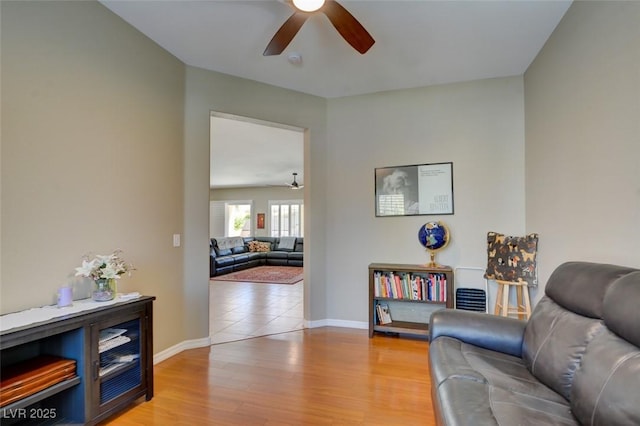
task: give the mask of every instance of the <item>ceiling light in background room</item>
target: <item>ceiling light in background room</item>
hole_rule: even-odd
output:
[[[326,0],[293,0],[294,6],[298,9],[305,12],[312,12],[316,11],[321,8],[324,4]]]
[[[298,174],[294,172],[293,174],[292,172],[293,177],[293,181],[289,186],[291,189],[296,190],[300,189],[304,187],[304,185],[300,185],[296,180],[296,178]]]

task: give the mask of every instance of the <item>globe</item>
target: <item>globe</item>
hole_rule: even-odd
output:
[[[418,233],[418,238],[420,242],[430,253],[431,262],[427,265],[434,268],[439,266],[435,261],[435,253],[448,245],[450,238],[450,234],[447,226],[443,222],[437,221],[425,223],[420,229]]]

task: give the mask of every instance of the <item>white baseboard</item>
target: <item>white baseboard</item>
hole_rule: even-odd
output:
[[[185,350],[204,347],[210,346],[211,342],[209,337],[204,338],[184,341],[171,347],[164,350],[158,353],[154,354],[153,359],[154,365],[159,363]]]
[[[329,319],[322,319],[324,320],[310,321],[305,321],[305,327],[310,328],[315,328],[328,326],[348,328],[361,329],[368,329],[368,322],[354,321],[341,320]]]

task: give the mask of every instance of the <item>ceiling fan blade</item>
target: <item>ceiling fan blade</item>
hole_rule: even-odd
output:
[[[288,46],[309,16],[307,13],[296,11],[294,14],[290,16],[274,35],[262,55],[265,56],[278,55],[282,53],[287,46]]]
[[[336,29],[349,44],[355,49],[362,54],[366,53],[373,45],[375,41],[362,25],[342,6],[334,0],[327,0],[321,10],[329,19]]]

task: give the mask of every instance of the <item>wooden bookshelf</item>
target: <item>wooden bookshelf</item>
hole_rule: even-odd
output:
[[[430,267],[426,265],[371,263],[369,267],[369,334],[372,338],[375,332],[417,335],[426,337],[429,333],[429,317],[433,311],[445,308],[453,308],[453,288],[454,278],[452,268],[448,266]],[[378,310],[378,305],[386,305],[389,309],[391,317],[391,322],[382,324]]]

